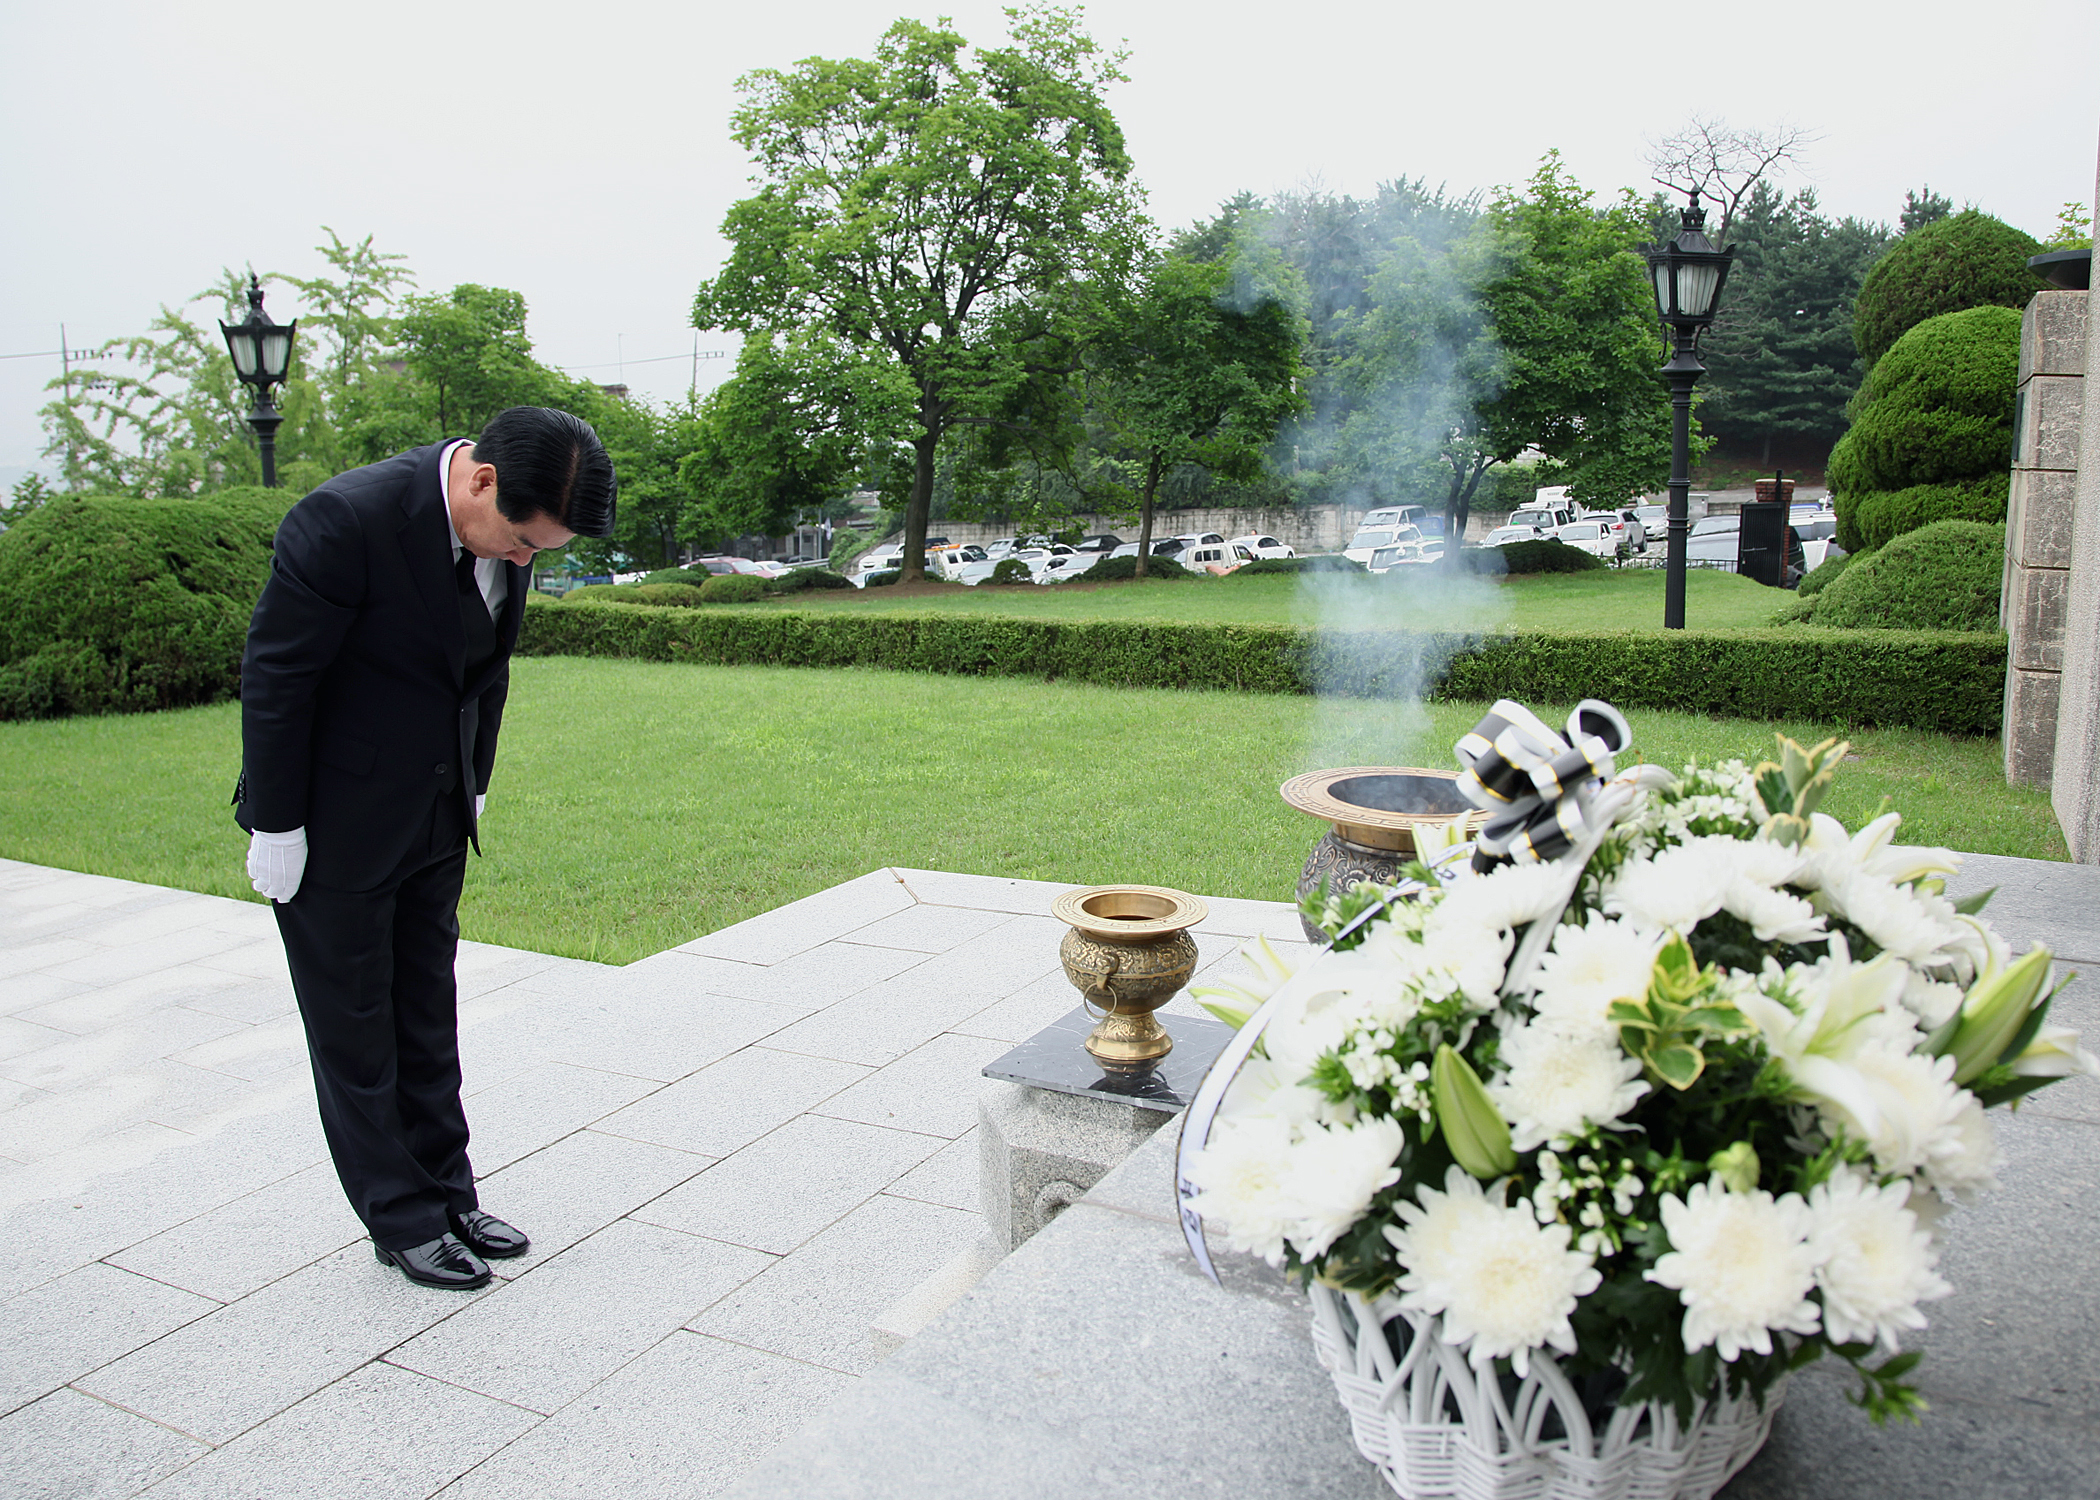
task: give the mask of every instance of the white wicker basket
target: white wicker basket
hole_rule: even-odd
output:
[[[1689,1425],[1678,1423],[1671,1408],[1652,1404],[1616,1407],[1600,1431],[1593,1426],[1573,1386],[1552,1357],[1536,1353],[1512,1397],[1493,1376],[1481,1380],[1461,1352],[1444,1343],[1436,1317],[1402,1310],[1390,1296],[1371,1300],[1314,1283],[1311,1289],[1314,1343],[1349,1416],[1357,1446],[1404,1500],[1709,1500],[1759,1450],[1784,1394],[1784,1379],[1767,1392],[1764,1401],[1719,1399],[1701,1407]],[[1405,1324],[1404,1353],[1396,1359],[1384,1328],[1396,1318]],[[1358,1338],[1360,1327],[1378,1330],[1374,1337]]]

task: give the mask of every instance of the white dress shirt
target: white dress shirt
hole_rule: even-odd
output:
[[[500,610],[507,597],[507,574],[501,558],[477,558],[475,566],[476,582],[493,619],[500,619]],[[448,446],[441,455],[439,464],[441,493],[451,539],[451,557],[454,568],[463,550],[463,544],[452,521],[449,500],[449,471],[451,460],[459,449],[470,445],[468,440],[461,440]]]

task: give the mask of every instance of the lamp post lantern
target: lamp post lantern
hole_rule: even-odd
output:
[[[1671,339],[1671,354],[1661,371],[1669,381],[1673,411],[1673,455],[1668,504],[1665,629],[1685,628],[1685,585],[1689,483],[1689,429],[1693,386],[1706,370],[1697,353],[1698,336],[1713,321],[1720,294],[1735,251],[1716,249],[1703,232],[1705,214],[1695,190],[1688,207],[1681,211],[1681,230],[1673,239],[1646,252],[1659,315]]]
[[[296,320],[292,324],[276,325],[264,310],[260,282],[251,271],[248,317],[240,324],[228,325],[221,319],[220,326],[239,380],[253,388],[253,404],[247,420],[259,439],[263,485],[276,486],[274,436],[283,419],[271,397],[271,388],[284,382],[287,375]]]

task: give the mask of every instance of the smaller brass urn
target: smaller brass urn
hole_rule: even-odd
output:
[[[1105,1013],[1085,1041],[1086,1049],[1106,1066],[1145,1064],[1167,1055],[1174,1041],[1152,1014],[1188,983],[1198,962],[1197,946],[1187,930],[1209,916],[1204,900],[1173,889],[1131,885],[1079,889],[1062,894],[1053,902],[1052,913],[1072,927],[1060,944],[1060,957],[1066,976],[1089,1006]]]

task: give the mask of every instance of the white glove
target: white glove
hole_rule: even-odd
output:
[[[477,823],[484,814],[488,795],[484,793],[476,795],[475,804],[475,814]]]
[[[291,901],[299,889],[307,860],[308,849],[305,829],[301,827],[287,832],[273,833],[257,830],[252,833],[247,859],[247,872],[254,890],[279,904]]]

